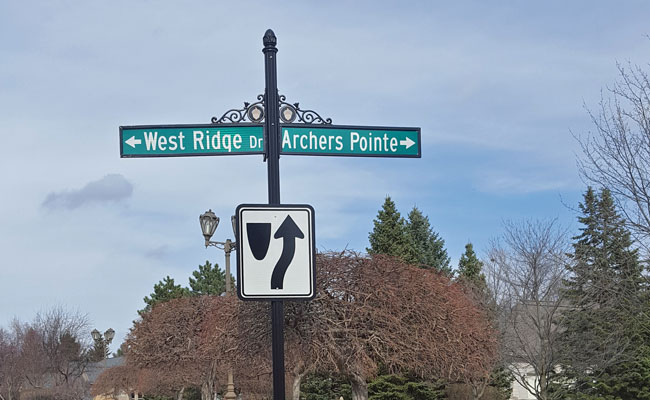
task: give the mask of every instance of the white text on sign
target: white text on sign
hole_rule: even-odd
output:
[[[219,131],[214,132],[198,130],[192,131],[192,139],[191,141],[193,150],[223,150],[227,152],[242,149],[243,137],[239,134],[223,134]],[[145,145],[147,151],[165,151],[186,150],[186,136],[181,131],[176,135],[159,135],[157,131],[143,131]],[[253,135],[248,138],[250,142],[249,148],[253,149],[262,147],[262,138],[258,138]],[[140,141],[127,142],[132,148]]]
[[[345,150],[351,152],[397,152],[399,144],[405,144],[407,148],[411,145],[402,143],[395,137],[389,137],[387,133],[375,135],[371,132],[361,133],[354,131],[350,131],[346,141],[342,135],[317,135],[312,132],[291,134],[286,128],[283,133],[282,142],[282,150],[289,150],[320,151],[342,151],[347,144]]]

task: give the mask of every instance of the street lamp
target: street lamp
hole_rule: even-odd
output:
[[[227,238],[225,242],[212,241],[210,240],[219,224],[219,219],[210,209],[199,216],[200,225],[205,241],[205,247],[213,246],[223,250],[225,254],[225,276],[226,296],[231,296],[231,292],[230,255],[233,250],[236,250],[236,243]],[[233,375],[231,367],[228,370],[228,381],[224,400],[235,400],[237,397],[234,391]],[[235,216],[231,216],[231,221],[233,232],[236,236],[236,221]]]
[[[231,295],[230,255],[233,250],[236,250],[236,243],[227,238],[225,242],[212,241],[210,240],[214,233],[219,223],[220,219],[211,211],[211,209],[200,215],[199,219],[202,232],[205,239],[205,247],[213,246],[225,251],[225,276],[226,296]],[[235,218],[233,215],[231,218],[233,233],[236,233],[236,223]]]
[[[106,340],[107,344],[110,344],[114,338],[115,332],[112,328],[109,328],[106,332],[105,330],[104,336]]]
[[[93,340],[97,343],[101,343],[102,348],[103,352],[102,359],[106,358],[108,351],[108,347],[114,338],[115,332],[111,327],[105,331],[103,336],[96,328],[91,333]]]

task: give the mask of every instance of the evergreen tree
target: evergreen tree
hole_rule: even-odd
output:
[[[505,367],[497,367],[491,372],[490,377],[489,385],[494,391],[494,400],[507,400],[511,398],[512,390],[512,385],[514,378],[511,372]]]
[[[57,356],[64,360],[68,362],[81,362],[86,354],[86,351],[79,341],[74,335],[69,332],[64,332],[59,338],[59,344],[56,350]]]
[[[478,259],[471,243],[465,244],[465,251],[459,259],[457,280],[465,284],[470,291],[473,298],[480,306],[490,320],[497,326],[497,311],[494,302],[494,295],[488,288],[485,276],[482,270],[484,264]],[[506,400],[510,398],[514,378],[511,372],[506,368],[502,366],[497,366],[492,371],[486,384],[491,387],[494,394],[494,398],[500,400]],[[474,394],[474,398],[478,398],[476,391],[480,388],[471,384]],[[479,381],[479,385],[484,383]]]
[[[410,235],[415,249],[417,260],[421,267],[428,269],[431,268],[451,276],[450,259],[444,246],[444,241],[437,233],[432,230],[428,217],[424,216],[418,208],[414,207],[408,215],[408,221],[406,225],[408,234]]]
[[[467,243],[465,247],[465,253],[460,257],[458,267],[459,278],[477,287],[486,288],[486,281],[485,276],[482,272],[483,263],[479,260],[474,251],[472,243]]]
[[[113,353],[113,357],[123,357],[125,355],[125,351],[123,349],[121,345],[117,350],[117,351]]]
[[[565,381],[569,383],[567,398],[586,399],[635,399],[650,398],[650,353],[646,350],[650,336],[647,313],[643,312],[646,289],[643,282],[643,269],[624,221],[617,213],[609,190],[603,188],[598,195],[589,187],[580,206],[581,215],[578,220],[582,225],[580,234],[574,238],[572,263],[568,268],[571,275],[565,282],[566,289],[565,293],[570,305],[562,318],[565,331],[562,337],[563,352],[568,356],[563,370]]]
[[[166,276],[163,280],[154,285],[154,291],[149,296],[145,296],[143,300],[146,304],[145,309],[137,311],[141,314],[150,311],[153,306],[158,303],[168,301],[172,299],[189,296],[190,294],[189,290],[180,285],[176,285],[173,278]]]
[[[98,339],[93,339],[93,347],[89,351],[88,355],[90,361],[97,362],[107,358],[110,354],[106,341],[101,332]]]
[[[342,397],[346,399],[352,398],[351,385],[343,379],[333,374],[318,373],[320,374],[311,374],[306,376],[303,381],[300,388],[300,399],[307,400],[327,400],[338,399]]]
[[[445,389],[445,384],[441,381],[432,382],[413,378],[409,378],[399,375],[381,375],[368,383],[368,388],[369,400],[437,400],[446,398]]]
[[[398,257],[409,263],[417,263],[417,258],[415,248],[411,237],[408,233],[405,220],[397,210],[394,202],[387,196],[381,210],[379,210],[377,217],[374,221],[374,229],[369,235],[370,248],[366,248],[369,254],[384,254]]]
[[[216,263],[213,267],[207,259],[205,264],[199,266],[198,270],[192,272],[192,277],[189,278],[189,282],[191,294],[196,295],[214,295],[219,296],[223,293],[225,293],[225,271],[222,271]],[[231,282],[235,282],[234,281],[231,276]]]

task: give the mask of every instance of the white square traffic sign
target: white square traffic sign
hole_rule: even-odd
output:
[[[314,209],[308,205],[264,205],[242,204],[237,207],[237,250],[238,272],[238,294],[241,299],[268,299],[272,300],[293,299],[312,299],[315,295],[315,270]]]

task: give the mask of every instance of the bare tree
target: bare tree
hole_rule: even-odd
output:
[[[38,313],[33,322],[22,326],[21,330],[22,342],[21,357],[22,369],[29,388],[20,397],[27,399],[45,395],[63,399],[77,400],[83,398],[88,392],[89,387],[83,378],[88,361],[86,356],[89,344],[86,339],[89,325],[87,316],[61,307],[54,307],[45,311]]]
[[[83,338],[87,336],[88,328],[87,317],[77,312],[72,312],[60,307],[55,307],[38,314],[32,323],[23,323],[16,319],[12,321],[8,330],[0,329],[0,400],[11,400],[19,397],[23,400],[45,396],[65,400],[80,400],[87,394],[89,388],[83,377],[87,363],[88,343]]]
[[[128,393],[136,390],[143,392],[147,395],[156,395],[181,400],[184,394],[186,382],[174,379],[173,369],[162,370],[156,369],[140,368],[133,365],[122,365],[113,367],[105,370],[99,375],[92,386],[91,395],[117,398],[122,393]]]
[[[285,340],[286,374],[293,399],[299,398],[301,380],[307,372],[320,371],[336,372],[350,380],[356,400],[368,399],[366,381],[375,375],[380,364],[392,372],[406,371],[422,376],[437,376],[459,381],[491,370],[496,354],[496,338],[489,322],[464,292],[463,288],[438,273],[426,271],[385,256],[363,257],[350,253],[334,253],[318,256],[317,298],[309,302],[286,302],[285,307]],[[232,367],[238,388],[250,399],[268,397],[271,391],[271,324],[268,304],[259,302],[242,302],[233,297],[194,297],[157,304],[134,328],[128,340],[127,363],[140,369],[157,371],[158,383],[174,378],[181,381],[171,382],[176,391],[184,385],[213,382],[216,391],[225,381],[227,367]],[[104,382],[102,387],[116,389],[112,382]],[[123,375],[115,374],[115,380],[125,382]]]
[[[188,386],[200,387],[203,400],[211,400],[219,388],[220,383],[225,383],[228,355],[235,356],[229,349],[235,347],[228,338],[235,335],[235,323],[231,314],[237,315],[237,308],[233,297],[198,296],[198,297],[180,298],[157,304],[138,321],[127,338],[127,364],[140,369],[156,371],[158,379],[146,380],[140,389],[151,394],[176,395]]]
[[[499,317],[503,338],[504,357],[516,381],[539,400],[546,400],[556,398],[549,390],[552,378],[560,361],[557,342],[561,333],[558,323],[562,316],[563,301],[562,282],[565,275],[566,256],[568,245],[565,231],[557,227],[556,222],[527,221],[522,223],[505,223],[505,233],[493,243],[489,252],[488,273],[488,283],[495,294],[499,309]]]
[[[619,80],[612,88],[607,90],[608,97],[602,96],[598,109],[589,113],[596,130],[586,135],[576,137],[582,147],[583,157],[578,160],[581,174],[586,182],[597,187],[607,187],[616,198],[619,208],[623,213],[630,229],[645,248],[649,251],[650,223],[650,81],[648,75],[641,67],[629,65],[627,69],[619,64]]]
[[[84,392],[82,377],[88,362],[86,355],[89,345],[86,339],[89,326],[88,316],[68,310],[62,307],[55,307],[46,311],[38,313],[34,322],[34,327],[40,335],[42,343],[42,348],[46,359],[48,372],[54,377],[55,386],[68,391],[71,397],[76,397]]]
[[[136,388],[141,391],[143,391],[142,383],[140,378],[141,370],[135,367],[126,365],[120,365],[104,370],[97,378],[93,384],[91,394],[93,397],[98,396],[110,396],[116,399],[122,391],[127,393]]]
[[[491,323],[496,337],[497,358],[494,359],[494,365],[492,370],[478,370],[473,374],[468,375],[462,385],[467,386],[467,392],[464,396],[476,400],[481,400],[485,397],[489,398],[498,394],[493,394],[499,391],[510,387],[509,370],[505,367],[503,357],[503,341],[499,329],[498,310],[495,297],[489,288],[496,288],[500,287],[498,283],[488,286],[487,278],[494,282],[495,278],[491,269],[492,274],[486,276],[483,272],[480,279],[473,281],[466,279],[461,276],[457,277],[456,281],[462,285],[466,294],[483,314],[485,319]],[[459,391],[459,384],[455,384],[452,390]],[[503,396],[503,398],[510,398],[509,394]]]
[[[376,375],[380,364],[390,372],[407,372],[424,377],[436,376],[455,381],[489,372],[496,356],[496,336],[487,318],[464,292],[462,287],[437,272],[423,270],[391,257],[379,255],[364,257],[349,252],[321,254],[318,259],[318,294],[312,302],[288,302],[285,310],[286,336],[285,350],[292,368],[286,373],[292,377],[293,399],[298,399],[301,378],[308,372],[333,372],[348,379],[352,386],[353,400],[368,399],[366,381]],[[258,317],[257,334],[245,334],[240,337],[268,337],[268,322]],[[245,327],[255,326],[255,320],[246,319]]]
[[[18,333],[15,328],[17,327],[18,321],[14,321],[10,332],[0,328],[0,400],[12,400],[18,398],[18,393],[24,378],[20,366],[20,339]]]

